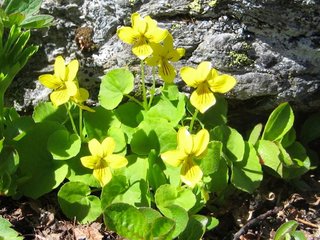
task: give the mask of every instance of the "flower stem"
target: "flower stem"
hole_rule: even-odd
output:
[[[0,141],[3,138],[4,134],[4,92],[0,91]]]
[[[84,140],[83,131],[83,111],[79,106],[79,130],[81,142],[85,141]]]
[[[127,94],[123,95],[129,98],[129,99],[133,101],[139,105],[144,108],[144,105],[139,101],[135,98],[134,97]]]
[[[197,110],[196,108],[195,111],[193,115],[190,123],[189,131],[191,134],[192,131],[195,119],[196,119],[199,112],[198,108]]]
[[[156,81],[155,77],[156,73],[156,68],[154,67],[152,67],[152,87],[150,91],[150,97],[148,107],[149,108],[151,107],[153,98],[155,94],[155,87]]]
[[[145,110],[148,110],[148,106],[146,93],[145,80],[144,66],[144,62],[145,61],[141,60],[141,81],[142,87],[141,85],[142,89],[143,101],[143,106]]]
[[[76,128],[72,115],[70,111],[70,104],[69,101],[66,105],[65,103],[65,106],[67,110],[69,117],[70,120],[72,125],[72,128],[75,134],[77,134],[79,137],[79,135]]]

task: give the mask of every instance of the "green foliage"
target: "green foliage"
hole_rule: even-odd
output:
[[[75,218],[78,221],[83,222],[81,223],[91,222],[97,219],[102,213],[100,199],[96,196],[90,195],[91,191],[89,187],[83,183],[77,182],[68,182],[61,187],[58,193],[58,198],[59,204],[63,212],[68,218],[73,219]]]
[[[77,85],[77,78],[67,80],[74,81],[77,92],[62,106],[56,106],[50,102],[41,103],[35,107],[32,116],[21,116],[12,108],[3,108],[4,93],[16,75],[37,50],[37,46],[27,46],[31,33],[22,29],[47,26],[52,19],[38,14],[41,0],[27,0],[19,5],[17,0],[5,0],[0,16],[0,95],[0,194],[17,197],[24,196],[36,199],[58,187],[58,201],[65,216],[83,223],[90,223],[102,215],[107,228],[130,240],[176,239],[197,240],[220,223],[217,218],[198,214],[204,208],[213,209],[237,191],[252,193],[258,188],[266,172],[285,180],[296,180],[314,166],[309,156],[310,150],[303,145],[318,139],[320,134],[316,127],[314,133],[310,125],[318,125],[319,115],[312,116],[303,126],[302,143],[297,140],[293,111],[288,103],[280,104],[271,114],[266,124],[259,123],[252,129],[247,141],[236,129],[227,125],[227,102],[221,94],[235,85],[235,79],[225,74],[221,75],[225,82],[222,86],[211,86],[204,97],[200,90],[189,99],[172,83],[165,82],[157,91],[155,82],[156,74],[152,76],[153,83],[149,90],[145,85],[145,62],[154,65],[153,74],[158,68],[161,79],[164,75],[177,75],[171,62],[177,60],[178,56],[152,63],[158,59],[152,55],[147,61],[141,60],[141,98],[129,95],[133,90],[136,76],[127,69],[112,69],[102,79],[97,106],[92,108],[85,105],[86,90]],[[185,67],[180,71],[182,78],[197,79],[200,70],[209,69],[210,62],[202,62],[199,69]],[[294,224],[281,227],[277,233],[278,239],[288,235],[302,239]],[[172,47],[171,53],[183,56],[184,50]],[[202,84],[211,84],[213,79],[206,79],[194,88],[201,89]],[[145,57],[142,49],[135,45],[135,52],[141,57]],[[164,42],[170,45],[170,37]],[[213,74],[206,74],[214,78]]]
[[[62,130],[58,130],[51,134],[48,139],[47,147],[53,158],[53,159],[58,160],[66,160],[71,158],[75,156],[79,153],[81,146],[81,141],[78,135],[74,134],[69,134],[68,130]]]
[[[24,238],[20,236],[19,237],[19,233],[15,231],[15,230],[11,228],[12,226],[10,222],[2,217],[1,215],[0,218],[0,239],[9,240],[21,240]]]
[[[50,26],[52,21],[53,21],[53,17],[49,15],[39,14],[38,13],[40,9],[41,3],[42,5],[42,0],[26,0],[22,1],[18,0],[5,0],[2,6],[1,6],[4,11],[5,15],[4,15],[2,20],[7,27],[15,25],[25,28],[29,29],[34,28],[41,28]]]
[[[175,223],[171,220],[167,218],[163,217],[156,213],[152,210],[146,210],[144,207],[141,212],[140,210],[128,204],[122,203],[116,203],[111,205],[104,210],[104,220],[109,229],[115,231],[120,235],[131,240],[139,240],[146,239],[144,240],[159,239],[172,239],[172,233],[175,227]]]
[[[304,240],[308,239],[304,236],[303,232],[299,231],[296,230],[299,224],[295,221],[294,220],[290,220],[290,221],[284,223],[278,228],[274,237],[274,240],[292,240],[290,239],[299,240]]]
[[[117,107],[122,100],[124,95],[129,93],[133,90],[134,86],[134,76],[129,70],[125,69],[115,69],[110,71],[106,74],[102,80],[100,88],[99,97],[99,101],[102,106],[107,109],[111,110]]]

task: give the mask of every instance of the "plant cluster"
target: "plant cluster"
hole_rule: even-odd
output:
[[[80,63],[75,59],[66,64],[62,56],[56,57],[53,74],[39,75],[39,80],[43,85],[52,90],[49,102],[43,102],[36,106],[32,116],[21,116],[12,108],[3,108],[3,95],[16,74],[36,51],[36,46],[27,46],[30,32],[21,28],[45,26],[50,22],[47,16],[34,15],[39,8],[33,6],[42,1],[28,1],[36,4],[12,10],[15,0],[7,0],[0,23],[0,59],[1,63],[0,82],[2,98],[0,109],[0,194],[15,197],[26,196],[36,199],[58,187],[58,199],[62,212],[69,218],[84,223],[91,222],[102,216],[107,228],[128,239],[200,239],[206,231],[218,226],[218,220],[211,216],[198,213],[211,201],[222,201],[230,191],[239,190],[251,193],[260,186],[265,171],[285,180],[297,179],[314,166],[304,146],[296,140],[293,111],[288,103],[283,103],[273,111],[265,125],[257,124],[246,139],[237,130],[227,125],[227,102],[221,95],[233,89],[237,80],[228,74],[221,74],[208,62],[202,62],[195,68],[186,66],[177,71],[173,64],[185,55],[185,49],[175,48],[173,38],[169,31],[158,27],[157,22],[149,16],[141,17],[137,12],[131,15],[132,26],[119,27],[117,34],[122,41],[132,45],[132,51],[141,61],[140,85],[142,94],[141,100],[132,96],[135,76],[126,68],[109,70],[101,81],[97,107],[90,107],[84,104],[89,97],[88,91],[79,86],[77,75]],[[193,91],[189,99],[174,83],[177,73]],[[10,17],[14,12],[22,13],[24,20],[13,23],[14,17]],[[163,85],[156,94],[156,75],[163,80]],[[146,77],[152,77],[153,85],[148,89],[145,84]],[[152,67],[153,76],[145,76],[145,67]],[[306,143],[320,136],[312,132],[313,136],[304,138]],[[12,25],[9,32],[4,31],[9,21]],[[36,24],[29,19],[40,19]]]

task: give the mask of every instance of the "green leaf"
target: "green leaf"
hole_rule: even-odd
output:
[[[66,160],[76,156],[80,151],[81,145],[81,141],[80,137],[76,134],[71,134],[66,130],[57,130],[49,136],[47,147],[53,158],[57,160]]]
[[[152,208],[148,207],[140,207],[139,210],[145,217],[147,220],[148,224],[152,224],[156,219],[162,217],[162,215],[156,210]]]
[[[38,12],[40,8],[42,1],[43,0],[23,0],[25,1],[17,0],[11,0],[5,3],[5,12],[8,14],[18,12],[22,13],[26,15],[31,15]]]
[[[263,126],[260,122],[260,124],[257,124],[253,129],[250,134],[248,141],[250,143],[253,145],[255,145],[259,139],[262,131]]]
[[[208,190],[209,188],[211,192],[220,192],[224,190],[227,187],[229,178],[229,169],[225,161],[222,159],[219,164],[219,169],[211,174],[210,175],[210,179],[209,177],[208,181],[205,181],[208,186]]]
[[[221,160],[222,150],[222,143],[218,141],[213,141],[211,142],[210,142],[207,149],[207,153],[204,158],[201,159],[199,164],[201,169],[205,175],[208,175],[219,170],[219,164],[222,159]]]
[[[228,109],[227,102],[223,96],[219,95],[215,95],[217,101],[215,105],[213,106],[203,114],[198,115],[198,117],[203,124],[204,124],[206,129],[211,129],[217,126],[226,124],[227,122],[227,115]]]
[[[311,164],[310,158],[308,156],[306,150],[303,146],[303,145],[298,142],[295,142],[286,149],[291,158],[293,162],[293,164],[289,166],[284,168],[284,178],[286,179],[290,179],[297,178],[304,174],[305,173],[310,170]]]
[[[274,141],[278,141],[292,128],[294,121],[294,115],[292,110],[289,104],[287,102],[281,104],[273,111],[269,117],[262,135],[262,139],[267,140]]]
[[[110,127],[112,126],[116,127],[120,127],[121,124],[112,111],[108,110],[105,109],[101,107],[96,107],[98,108],[94,108],[95,112],[84,112],[84,123],[85,129],[88,135],[88,139],[92,139],[95,138],[99,141],[101,142],[102,141],[107,137],[107,133]]]
[[[164,84],[162,91],[163,95],[168,99],[174,101],[174,100],[178,100],[180,96],[180,94],[178,86],[174,84]]]
[[[291,128],[284,136],[281,140],[281,145],[285,148],[289,147],[289,146],[295,142],[296,138],[296,132],[294,128]]]
[[[188,223],[189,217],[187,211],[183,208],[177,205],[173,205],[175,204],[171,205],[161,209],[163,210],[161,212],[168,218],[173,220],[175,224],[175,228],[172,234],[172,238],[175,238],[181,234],[181,232],[183,232],[186,227]]]
[[[16,147],[19,153],[20,159],[20,163],[19,167],[20,173],[20,177],[25,179],[19,186],[19,190],[25,195],[35,199],[59,186],[66,176],[68,172],[68,166],[62,161],[57,161],[53,160],[51,155],[47,150],[47,144],[48,138],[52,133],[61,128],[60,124],[53,122],[46,122],[42,123],[36,123],[32,129],[26,132],[26,135],[21,140],[17,142]]]
[[[240,133],[239,133],[234,129],[230,127],[223,125],[216,127],[210,132],[211,138],[211,139],[219,141],[223,143],[223,151],[226,155],[228,160],[233,161],[231,162],[241,161],[243,157],[245,148],[245,144],[243,139]]]
[[[231,180],[232,184],[237,188],[243,191],[245,191],[249,193],[253,193],[254,190],[258,187],[259,187],[260,183],[262,180],[263,176],[262,167],[259,161],[256,151],[251,143],[246,143],[245,146],[245,153],[244,157],[241,162],[236,162],[233,164]]]
[[[21,22],[20,26],[27,29],[36,28],[40,28],[49,27],[54,19],[53,17],[49,15],[45,15],[41,14],[42,15],[31,16],[25,19]]]
[[[175,223],[173,220],[163,217],[162,217],[155,219],[155,220],[152,225],[152,235],[153,239],[158,240],[172,240],[173,238],[172,234],[175,228]]]
[[[179,237],[179,240],[200,240],[203,236],[206,230],[206,227],[208,223],[208,219],[204,216],[198,215],[194,215],[190,217],[186,228],[185,228],[184,232],[181,233]]]
[[[86,184],[78,182],[68,182],[61,187],[58,193],[58,201],[62,211],[70,219],[76,218],[76,220],[82,222],[80,223],[85,223],[94,221],[102,214],[100,199],[96,196],[90,195],[91,191],[89,187]]]
[[[173,127],[165,120],[160,118],[158,119],[150,119],[142,121],[138,127],[136,132],[133,134],[131,142],[131,150],[135,153],[139,155],[148,155],[153,148],[157,152],[163,152],[177,148],[176,147],[176,136],[177,134]]]
[[[121,175],[117,175],[112,177],[111,181],[102,188],[101,197],[100,195],[102,209],[104,209],[113,203],[115,203],[115,201],[114,201],[118,196],[123,194],[128,188],[128,185],[126,177]]]
[[[301,139],[304,144],[307,144],[314,140],[318,138],[320,138],[320,113],[316,113],[308,117],[308,118],[303,124],[301,131]]]
[[[276,143],[266,140],[259,140],[257,144],[257,151],[260,157],[260,161],[263,166],[267,166],[268,168],[272,170],[273,175],[280,177],[283,177],[283,165],[280,159],[281,153],[279,148]]]
[[[109,71],[103,78],[100,87],[99,96],[98,96],[101,106],[109,110],[116,108],[122,100],[124,95],[130,93],[134,88],[134,76],[129,70],[125,69],[115,69]]]
[[[54,121],[62,123],[66,121],[68,116],[67,113],[66,109],[64,106],[56,107],[50,102],[40,102],[35,108],[32,116],[35,122],[52,121]]]
[[[192,190],[185,188],[178,187],[180,188],[178,188],[168,184],[167,184],[160,186],[157,190],[155,194],[155,201],[157,206],[160,210],[162,212],[166,212],[166,208],[170,207],[168,206],[176,205],[181,207],[187,211],[191,209],[195,204],[196,202],[196,198]]]
[[[180,93],[179,96],[180,97],[176,100],[171,100],[171,101],[165,97],[163,95],[159,97],[154,99],[154,106],[151,107],[148,111],[144,113],[144,119],[157,119],[161,118],[167,120],[169,124],[173,126],[174,127],[176,127],[185,114],[185,106],[186,98],[184,94]]]
[[[138,120],[140,115],[142,116],[141,113],[142,107],[139,105],[133,102],[128,102],[123,104],[122,104],[115,109],[114,111],[115,115],[120,122],[121,122],[121,126],[120,127],[128,137],[128,142],[130,142],[132,138],[133,133],[135,132],[135,128],[138,126],[140,121]]]
[[[20,235],[20,234],[10,227],[12,227],[12,226],[10,222],[2,217],[1,215],[0,217],[0,239],[7,240],[23,240],[24,238],[18,235]]]
[[[294,239],[295,240],[307,240],[307,239],[303,232],[301,231],[296,231],[291,234],[291,235]]]
[[[115,203],[107,207],[104,211],[104,221],[109,230],[115,231],[116,233],[125,238],[132,240],[139,240],[146,239],[146,234],[147,236],[149,230],[148,227],[148,222],[145,216],[136,208],[128,204],[122,203]]]
[[[207,230],[211,230],[218,226],[219,225],[219,221],[218,219],[214,217],[206,216],[208,218],[208,222],[206,226]]]
[[[162,160],[161,159],[156,153],[153,149],[149,154],[148,159],[148,164],[149,164],[147,172],[147,180],[149,184],[153,191],[154,191],[159,187],[162,185],[167,183],[168,182],[165,174],[164,171],[166,167]]]
[[[125,155],[126,151],[127,142],[126,141],[124,133],[121,128],[113,126],[111,126],[108,130],[107,136],[110,137],[111,137],[115,140],[116,144],[114,152],[116,154],[122,153],[121,154]]]
[[[293,220],[291,220],[281,225],[276,232],[274,238],[274,240],[284,240],[287,233],[291,233],[295,231],[299,224],[295,221]]]
[[[111,181],[104,187],[101,196],[103,207],[106,207],[112,203],[122,202],[139,207],[144,206],[150,206],[150,195],[149,188],[146,181],[147,171],[148,168],[147,159],[143,158],[139,158],[134,155],[130,155],[132,156],[127,156],[128,161],[128,165],[121,172],[125,176],[119,175],[115,175]]]
[[[3,148],[5,138],[3,137],[4,138],[0,139],[0,154]]]

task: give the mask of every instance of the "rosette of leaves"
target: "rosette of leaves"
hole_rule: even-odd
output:
[[[22,28],[28,29],[37,28],[41,28],[50,26],[51,22],[53,21],[53,17],[49,15],[43,14],[38,14],[43,0],[23,0],[25,1],[17,0],[4,0],[0,10],[0,15],[5,26],[9,28],[14,25],[16,25]]]
[[[14,109],[6,109],[4,106],[4,96],[6,91],[9,87],[15,77],[21,70],[32,56],[37,52],[38,46],[28,44],[30,37],[30,28],[36,28],[47,27],[52,22],[53,18],[47,15],[38,15],[42,0],[27,0],[23,1],[15,0],[4,0],[0,7],[0,96],[0,139],[1,143],[0,154],[1,161],[0,170],[0,193],[8,195],[14,195],[16,186],[15,173],[20,164],[19,157],[20,153],[16,149],[18,143],[25,133],[31,124],[30,118],[19,116]]]

